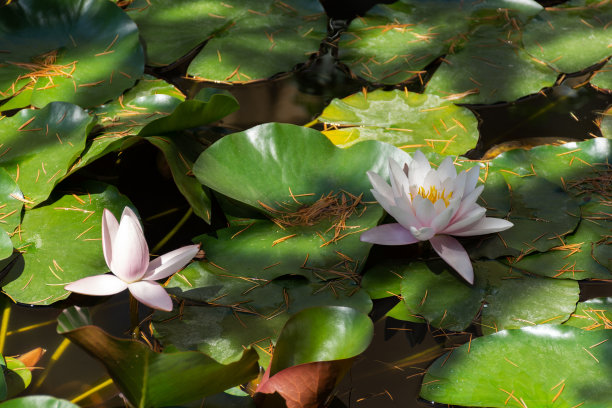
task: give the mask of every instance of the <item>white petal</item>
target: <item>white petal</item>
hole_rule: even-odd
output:
[[[391,214],[392,209],[395,205],[395,202],[392,197],[390,202],[386,195],[384,195],[380,193],[376,190],[372,189],[370,190],[376,200],[387,213]]]
[[[182,268],[196,255],[199,250],[199,245],[188,245],[172,251],[158,257],[149,263],[148,269],[142,279],[151,280],[156,280],[163,279],[173,274]]]
[[[456,169],[453,160],[450,156],[447,156],[440,165],[437,170],[438,176],[441,181],[448,179],[455,179],[457,175]]]
[[[168,311],[172,311],[172,300],[164,288],[156,282],[148,281],[139,281],[128,284],[128,288],[132,296],[142,303],[151,308],[159,310]]]
[[[480,221],[485,216],[486,210],[485,208],[479,206],[472,208],[472,210],[459,219],[456,215],[453,221],[444,229],[438,232],[442,234],[457,235],[457,231],[458,232],[464,231]]]
[[[410,228],[411,226],[418,227],[422,227],[422,223],[417,219],[412,204],[406,196],[402,195],[402,196],[397,198],[395,205],[390,207],[388,213],[394,217],[404,228]]]
[[[360,239],[361,241],[366,242],[383,245],[404,245],[419,242],[409,231],[399,224],[395,223],[390,224],[385,224],[370,229],[361,234]]]
[[[393,192],[390,186],[385,182],[383,178],[378,175],[378,174],[368,170],[367,175],[372,185],[373,189],[377,191],[380,196],[384,197],[385,200],[392,203],[394,201],[393,198],[394,197]]]
[[[478,165],[475,166],[466,171],[466,179],[464,191],[464,195],[467,195],[471,193],[474,189],[475,188],[478,181],[479,171],[480,169]]]
[[[141,227],[137,217],[127,206],[123,213],[113,244],[111,264],[111,271],[118,277],[126,282],[133,282],[141,279],[147,269],[149,262],[148,246]]]
[[[457,232],[452,233],[452,235],[461,236],[466,236],[481,235],[503,231],[508,229],[512,227],[514,224],[506,220],[497,218],[489,217],[485,217],[475,224],[464,230]]]
[[[439,212],[434,218],[431,223],[431,227],[437,232],[442,231],[449,225],[449,223],[456,211],[459,206],[460,202],[457,200],[450,202],[448,207],[445,207],[443,211]],[[437,202],[443,202],[441,199]]]
[[[452,198],[458,199],[462,199],[464,196],[466,177],[467,177],[465,172],[460,172],[454,180],[452,180],[452,184],[450,187],[446,187],[444,184],[446,194],[452,191]]]
[[[484,189],[484,185],[479,185],[481,186],[476,187],[473,191],[463,198],[459,207],[454,217],[451,221],[452,224],[465,217],[466,214],[473,211],[476,208],[483,208],[475,202],[479,199],[478,198]]]
[[[423,226],[430,226],[432,221],[436,214],[434,204],[429,200],[418,196],[413,199],[412,205],[415,211],[416,218],[421,222]]]
[[[389,161],[389,175],[391,183],[392,190],[395,197],[401,196],[403,192],[408,192],[409,188],[408,179],[402,169],[397,162],[390,158]]]
[[[423,241],[430,240],[435,234],[436,233],[434,229],[430,227],[422,227],[420,228],[410,227],[410,231],[414,237],[421,241]]]
[[[460,243],[453,237],[446,235],[437,235],[430,240],[430,241],[434,249],[442,259],[460,274],[465,280],[471,284],[473,284],[474,278],[473,268],[471,262],[467,253]]]
[[[119,227],[119,223],[115,217],[108,209],[104,209],[102,219],[102,242],[103,252],[106,263],[109,268],[111,268],[112,252],[112,246],[117,233]]]
[[[87,295],[100,296],[105,296],[119,293],[127,288],[127,284],[120,279],[113,275],[107,274],[97,275],[80,279],[65,286],[64,289],[73,292]]]
[[[426,175],[431,169],[431,167],[427,159],[424,155],[420,150],[416,150],[413,155],[413,160],[409,165],[408,174],[410,185],[420,185],[424,179]]]

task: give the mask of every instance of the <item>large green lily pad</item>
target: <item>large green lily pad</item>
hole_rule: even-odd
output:
[[[6,171],[0,167],[0,259],[4,259],[10,256],[13,251],[13,246],[8,233],[12,233],[19,224],[21,219],[21,212],[23,205],[23,195],[15,182]]]
[[[48,198],[55,185],[68,173],[71,166],[84,149],[86,137],[93,124],[93,119],[83,110],[77,106],[64,102],[53,102],[38,110],[30,109],[21,111],[11,117],[1,117],[0,136],[2,143],[0,150],[0,164],[17,183],[25,198],[23,202],[29,206],[36,205]]]
[[[577,72],[596,64],[611,55],[610,44],[610,36],[607,25],[612,17],[612,9],[607,2],[592,2],[588,4],[579,0],[574,0],[563,4],[561,7],[549,8],[538,15],[523,28],[523,39],[526,51],[539,60],[549,65],[560,72],[567,73]]]
[[[470,35],[465,47],[456,52],[445,56],[444,62],[436,71],[426,87],[426,93],[442,96],[465,95],[458,100],[463,103],[484,104],[506,101],[513,101],[521,97],[539,92],[542,88],[551,86],[555,83],[558,74],[547,66],[535,61],[522,49],[516,36],[508,36],[505,28],[483,25]]]
[[[37,395],[35,396],[26,396],[5,401],[0,403],[0,407],[5,408],[21,408],[25,406],[35,408],[78,408],[79,406],[64,399],[59,399],[51,396],[41,395]]]
[[[348,64],[355,73],[372,82],[386,84],[395,84],[404,82],[418,75],[422,83],[420,75],[425,73],[424,68],[438,57],[455,52],[465,41],[465,35],[469,33],[475,25],[496,21],[499,26],[512,26],[539,12],[543,8],[534,1],[490,1],[466,3],[450,1],[401,0],[389,5],[376,5],[364,17],[354,19],[347,30],[342,36],[339,46],[341,61]],[[467,66],[456,67],[461,71],[470,67],[472,63]]]
[[[478,139],[478,121],[469,109],[457,106],[437,96],[419,94],[406,91],[387,91],[379,90],[365,94],[361,92],[341,99],[335,99],[324,110],[318,120],[324,123],[340,127],[323,132],[336,145],[346,147],[361,141],[372,139],[392,144],[408,151],[420,150],[424,152],[433,151],[440,154],[457,155],[463,154],[475,146]]]
[[[240,359],[227,365],[220,364],[205,354],[193,351],[156,353],[143,343],[138,341],[114,338],[97,326],[87,325],[65,331],[60,320],[59,332],[78,345],[101,362],[107,369],[113,380],[132,404],[141,408],[171,406],[189,402],[207,395],[212,395],[250,380],[257,375],[257,356],[253,350],[245,350]]]
[[[474,285],[469,285],[457,275],[446,270],[435,273],[423,262],[404,262],[387,262],[365,272],[364,283],[378,297],[387,292],[387,296],[397,296],[398,280],[382,273],[386,269],[399,276],[400,302],[387,315],[400,320],[419,321],[422,317],[432,326],[448,330],[459,331],[463,330],[473,322],[477,314],[481,310],[481,325],[483,333],[487,334],[508,328],[517,328],[545,322],[561,323],[568,319],[578,300],[579,289],[577,282],[570,280],[544,278],[532,275],[526,275],[497,261],[478,261],[474,263],[475,279]]]
[[[104,273],[108,271],[102,252],[101,237],[101,221],[103,209],[107,208],[119,217],[124,207],[131,203],[112,186],[100,184],[90,184],[79,194],[66,195],[48,204],[26,212],[18,233],[14,234],[12,238],[14,246],[20,251],[12,268],[2,282],[3,289],[15,302],[43,305],[47,305],[67,297],[70,293],[63,289],[66,284],[84,277]]]
[[[187,72],[196,78],[218,82],[245,82],[266,79],[276,74],[292,70],[295,65],[307,62],[310,55],[318,51],[320,43],[325,37],[327,19],[320,3],[308,0],[286,0],[273,2],[272,6],[264,13],[249,13],[234,25],[230,25],[223,31],[214,35],[187,68]]]
[[[229,135],[209,147],[196,161],[193,171],[200,182],[225,195],[254,207],[267,214],[274,215],[274,211],[267,209],[262,204],[278,210],[283,202],[287,205],[313,205],[322,195],[343,190],[356,196],[364,193],[363,200],[370,201],[374,198],[369,191],[371,186],[365,172],[372,171],[386,178],[388,174],[388,159],[393,158],[399,162],[407,162],[409,155],[390,145],[374,141],[367,141],[346,149],[337,148],[326,137],[316,130],[287,124],[269,123]]]
[[[111,2],[104,0],[59,0],[50,2],[43,0],[21,0],[4,6],[0,18],[0,64],[4,65],[0,75],[0,98],[8,98],[20,92],[30,94],[30,100],[24,98],[22,106],[32,105],[41,107],[52,101],[67,101],[86,107],[92,107],[118,96],[142,75],[144,67],[144,57],[136,25],[124,12]]]
[[[518,330],[505,330],[495,334],[478,338],[437,359],[425,375],[420,394],[422,398],[445,404],[482,407],[603,407],[609,404],[611,396],[608,385],[612,355],[611,331],[588,331],[563,325],[539,325]]]
[[[221,2],[214,0],[190,0],[177,2],[173,0],[134,0],[127,9],[127,13],[136,23],[146,45],[147,65],[167,65],[174,62],[213,35],[253,13],[266,13],[273,0],[266,0],[255,2],[247,0],[228,0]]]

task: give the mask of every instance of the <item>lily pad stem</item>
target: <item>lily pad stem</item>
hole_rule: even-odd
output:
[[[130,298],[129,306],[130,304],[130,331],[133,339],[138,339],[140,332],[138,313],[138,303],[137,299],[133,297],[130,292],[129,298]]]

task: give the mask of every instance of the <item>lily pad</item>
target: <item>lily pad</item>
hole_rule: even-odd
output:
[[[609,297],[605,298],[594,298],[577,304],[575,312],[571,315],[570,319],[565,322],[564,325],[574,326],[588,331],[599,330],[603,330],[612,328],[612,298]]]
[[[303,205],[311,205],[318,201],[322,195],[343,190],[356,196],[363,194],[363,200],[370,201],[374,199],[369,191],[371,187],[366,175],[366,171],[373,171],[386,178],[388,174],[388,159],[393,158],[399,162],[408,162],[408,155],[395,147],[381,142],[367,141],[346,149],[337,148],[326,137],[316,130],[287,124],[268,123],[240,132],[228,135],[211,146],[196,161],[193,171],[201,183],[227,196],[256,208],[265,214],[274,215],[274,211],[262,207],[261,203],[276,210],[282,202]]]
[[[306,309],[292,316],[284,326],[275,347],[270,370],[270,376],[286,368],[312,362],[340,360],[350,358],[362,353],[370,345],[374,332],[373,323],[367,315],[347,307],[317,307]],[[330,333],[335,333],[331,337]]]
[[[50,2],[43,0],[22,0],[4,5],[0,19],[0,63],[4,65],[0,78],[0,97],[7,98],[19,92],[31,92],[31,100],[22,103],[41,107],[52,101],[64,101],[87,107],[95,106],[118,96],[142,75],[144,67],[144,57],[136,25],[124,12],[111,2],[104,0],[61,0]]]
[[[2,282],[3,291],[17,302],[32,304],[47,305],[67,297],[70,293],[63,289],[66,284],[84,277],[108,271],[102,252],[101,237],[101,221],[103,209],[107,208],[117,216],[130,202],[112,186],[101,184],[90,184],[82,194],[66,195],[57,200],[26,212],[19,233],[13,235],[13,244],[20,252],[12,268]]]
[[[612,61],[608,61],[608,63],[598,70],[592,78],[591,77],[590,83],[601,91],[605,91],[612,92]]]
[[[205,354],[193,351],[156,353],[143,343],[133,340],[119,339],[109,335],[97,326],[86,325],[69,331],[59,331],[64,335],[100,361],[107,369],[113,380],[132,404],[144,408],[176,405],[189,402],[207,395],[212,395],[250,380],[257,375],[257,356],[253,350],[245,350],[239,361],[226,365],[220,364]]]
[[[446,54],[451,54],[465,41],[465,37],[476,25],[496,20],[499,26],[515,25],[542,10],[541,6],[534,1],[488,1],[467,3],[448,1],[401,0],[389,5],[380,4],[372,8],[364,17],[354,19],[347,30],[342,36],[339,46],[341,61],[349,65],[354,72],[372,83],[395,84],[404,82],[418,75],[422,85],[421,74],[425,73],[424,68],[436,59]],[[472,61],[466,66],[462,66],[459,70],[471,67]]]
[[[549,65],[560,72],[567,73],[577,72],[596,64],[610,56],[610,37],[607,24],[612,17],[612,10],[606,2],[594,2],[586,4],[582,1],[575,0],[564,3],[562,7],[549,8],[539,14],[524,27],[523,34],[524,49],[537,59]],[[585,43],[584,38],[589,38]]]
[[[83,110],[77,106],[64,102],[53,102],[39,110],[23,110],[11,117],[2,117],[2,125],[0,129],[0,138],[2,142],[0,149],[0,164],[17,183],[23,194],[22,200],[29,206],[36,205],[47,199],[55,185],[68,173],[71,166],[84,149],[86,136],[93,125],[93,119]]]
[[[452,103],[434,95],[426,95],[409,92],[377,90],[366,94],[362,92],[340,99],[335,99],[324,110],[318,120],[326,124],[337,126],[338,128],[323,132],[336,145],[346,147],[361,141],[371,139],[392,144],[408,151],[420,150],[424,152],[433,151],[437,153],[451,155],[461,155],[475,146],[478,139],[477,119],[469,109],[457,106]]]
[[[272,6],[264,13],[249,13],[233,25],[229,25],[223,31],[214,34],[190,64],[186,72],[198,79],[220,82],[245,82],[266,79],[276,74],[291,71],[295,65],[306,62],[311,54],[317,53],[321,42],[325,38],[327,19],[320,3],[308,0],[286,0],[273,2]]]
[[[610,139],[612,139],[612,108],[609,108],[603,115],[600,125],[601,132],[603,137]]]
[[[27,396],[13,399],[0,403],[0,407],[5,408],[20,408],[24,407],[39,408],[78,408],[79,406],[66,400],[44,395],[37,395],[35,396]]]
[[[214,0],[190,0],[178,2],[171,0],[134,0],[126,10],[128,14],[136,23],[146,45],[147,64],[156,66],[171,64],[216,33],[252,14],[265,13],[271,5],[273,0],[265,0],[254,3],[249,0],[228,0],[221,2]]]
[[[32,378],[32,373],[25,363],[13,357],[5,357],[7,371],[4,373],[8,391],[8,398],[11,398],[17,395],[26,389],[30,385]]]
[[[505,28],[494,27],[483,25],[469,35],[468,41],[465,47],[456,52],[445,56],[444,62],[436,71],[426,87],[426,93],[447,97],[452,96],[461,97],[459,101],[463,103],[484,104],[507,101],[513,101],[521,97],[539,92],[542,88],[552,86],[556,81],[558,74],[547,66],[533,60],[520,46],[520,42],[511,35],[509,40]]]
[[[599,407],[608,406],[611,396],[607,384],[612,358],[612,344],[610,331],[588,331],[563,325],[540,325],[517,330],[505,330],[495,334],[478,338],[437,359],[429,369],[423,380],[420,396],[425,399],[445,404],[482,407],[536,407],[555,406],[564,407],[587,406]]]

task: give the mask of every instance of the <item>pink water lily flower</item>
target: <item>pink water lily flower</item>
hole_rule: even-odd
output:
[[[474,236],[502,231],[514,226],[510,221],[485,216],[486,209],[475,203],[484,189],[484,185],[476,186],[479,173],[478,165],[457,174],[452,158],[447,157],[437,169],[432,169],[425,155],[417,149],[412,159],[401,168],[393,159],[389,159],[391,187],[377,174],[373,172],[367,173],[373,187],[371,191],[376,199],[387,212],[396,219],[397,223],[380,225],[361,234],[361,241],[386,245],[402,245],[415,243],[421,241],[429,241],[436,252],[469,283],[473,283],[474,277],[473,268],[467,252],[454,236]]]
[[[142,303],[152,308],[167,311],[172,311],[172,300],[164,288],[155,281],[169,276],[180,270],[195,256],[199,249],[198,245],[185,246],[158,257],[149,263],[149,249],[140,223],[137,216],[129,207],[125,207],[119,223],[112,213],[108,209],[104,210],[102,221],[102,243],[105,260],[112,273],[92,276],[75,281],[65,286],[66,290],[82,294],[98,296],[112,295],[128,289],[133,297]]]

